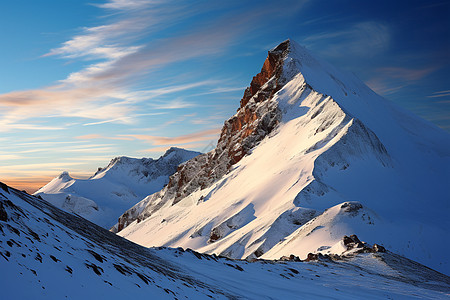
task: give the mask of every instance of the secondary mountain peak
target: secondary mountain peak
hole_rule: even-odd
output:
[[[68,171],[64,171],[56,178],[66,181],[67,181],[74,179],[70,176]]]
[[[78,214],[99,225],[108,228],[114,225],[121,214],[146,196],[159,190],[169,181],[169,176],[175,172],[180,164],[200,154],[201,153],[178,148],[171,148],[158,159],[146,158],[134,158],[123,156],[113,158],[107,166],[99,169],[90,179],[74,179],[69,176],[68,172],[64,172],[50,182],[35,193],[56,206],[70,212]]]

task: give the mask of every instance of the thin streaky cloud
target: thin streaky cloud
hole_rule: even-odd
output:
[[[120,136],[116,136],[110,137],[112,136],[106,136],[98,134],[87,134],[89,135],[76,136],[75,139],[86,140],[101,139],[120,140],[133,140],[133,138],[122,137]]]
[[[102,4],[92,4],[94,5],[103,8],[108,9],[119,10],[136,9],[140,9],[148,7],[151,4],[156,2],[157,3],[159,1],[139,0],[111,0],[106,3]]]
[[[44,146],[58,145],[69,144],[78,144],[83,143],[80,141],[42,141],[38,142],[31,142],[19,143],[15,145],[18,146],[32,146],[34,147],[39,145]]]
[[[13,160],[22,159],[25,157],[14,154],[0,154],[0,161],[5,160]]]
[[[48,163],[37,163],[25,164],[10,166],[0,166],[0,172],[13,172],[16,170],[23,170],[27,171],[36,170],[40,170],[52,168],[57,168],[61,169],[62,166],[76,166],[82,164],[79,162],[58,162],[50,163],[46,162]]]
[[[181,98],[177,98],[169,101],[162,101],[158,103],[155,102],[150,104],[154,109],[162,110],[169,109],[177,109],[188,108],[197,106],[197,104],[191,102],[187,102],[187,101]]]
[[[99,148],[89,148],[81,149],[83,148],[77,149],[66,149],[65,152],[80,153],[101,153],[110,152],[114,150],[114,148],[108,147],[101,147]]]
[[[399,84],[388,81],[383,77],[381,78],[372,78],[372,79],[365,82],[365,84],[371,88],[372,90],[381,95],[387,96],[396,93],[408,85],[406,84]]]
[[[450,91],[450,90],[445,90],[443,91],[439,91],[432,93],[434,94],[449,93]]]
[[[212,86],[217,85],[223,82],[222,80],[205,80],[203,81],[191,82],[191,83],[175,85],[167,86],[159,88],[148,90],[134,91],[124,95],[127,103],[131,102],[135,102],[147,100],[159,97],[161,96],[175,93],[188,90],[195,88],[207,86]]]
[[[177,145],[186,144],[203,141],[210,140],[216,138],[220,132],[220,128],[216,128],[184,135],[179,136],[175,137],[169,137],[155,136],[138,134],[126,135],[123,136],[127,137],[132,137],[136,139],[150,142],[154,145],[158,146],[171,145]]]
[[[160,147],[148,148],[150,149],[141,150],[141,152],[147,152],[151,153],[156,152],[158,153],[167,151],[170,147],[171,146],[158,146]],[[208,144],[206,143],[190,143],[183,147],[184,148],[188,150],[191,149],[197,149],[203,147],[204,147]]]
[[[431,95],[426,97],[431,98],[445,97],[450,96],[450,90],[448,90],[444,91],[435,92]]]
[[[130,117],[120,117],[122,118],[117,118],[113,119],[100,121],[96,122],[87,123],[83,124],[83,126],[87,126],[98,125],[109,123],[117,122],[119,121],[124,122],[131,119]]]
[[[379,22],[369,21],[354,24],[341,30],[322,32],[305,36],[301,39],[303,44],[309,48],[316,50],[326,56],[335,57],[340,57],[344,53],[365,57],[370,56],[374,56],[380,53],[384,53],[388,50],[391,43],[391,30],[388,25]]]
[[[14,127],[16,130],[36,130],[49,131],[62,130],[66,129],[64,127],[50,126],[46,126],[34,124],[25,124],[16,123],[15,122]],[[0,127],[0,131],[4,131],[1,129]],[[1,121],[0,124],[2,123]]]
[[[213,57],[224,53],[231,47],[242,42],[239,38],[255,30],[255,21],[269,18],[274,19],[282,17],[286,10],[274,4],[265,4],[249,10],[239,10],[240,5],[234,3],[235,8],[216,19],[206,21],[201,18],[195,22],[193,27],[179,29],[170,38],[150,39],[151,33],[156,32],[183,18],[204,14],[209,10],[214,10],[213,5],[195,6],[182,2],[150,1],[110,1],[99,7],[106,9],[116,9],[118,13],[107,18],[104,25],[86,28],[57,48],[51,50],[46,55],[72,59],[100,60],[68,76],[54,85],[46,88],[26,91],[15,91],[0,95],[0,107],[4,108],[0,115],[0,130],[4,132],[14,130],[17,123],[30,118],[47,116],[83,118],[95,120],[87,123],[106,122],[113,120],[118,123],[131,122],[127,117],[140,109],[125,96],[136,90],[136,83],[163,67],[171,64],[201,57]],[[194,104],[178,98],[169,102],[163,103],[155,101],[153,109],[176,109],[192,107]],[[293,3],[290,12],[299,9],[305,1]],[[163,93],[174,92],[159,90]],[[132,7],[141,9],[128,9]]]
[[[432,67],[420,68],[422,69],[417,69],[398,67],[389,67],[381,68],[377,69],[377,71],[382,73],[384,76],[388,76],[392,78],[396,78],[401,79],[407,81],[416,81],[421,79],[439,69],[439,67],[435,66],[430,66]]]
[[[84,140],[89,139],[87,140],[94,139],[103,139],[104,137],[102,135],[98,134],[87,134],[89,135],[76,136],[75,139],[79,139]]]
[[[243,86],[239,87],[233,87],[215,88],[205,92],[197,93],[190,96],[198,96],[215,94],[224,93],[230,93],[240,91],[244,92],[246,88],[246,86]]]

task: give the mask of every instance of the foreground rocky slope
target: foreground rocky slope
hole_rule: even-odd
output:
[[[179,165],[201,153],[173,147],[166,151],[164,155],[157,159],[147,158],[140,159],[125,157],[115,157],[105,168],[101,168],[90,178],[86,180],[71,178],[68,172],[64,172],[36,192],[35,195],[39,196],[66,211],[77,214],[105,228],[109,229],[117,222],[117,218],[126,210],[141,200],[147,195],[162,189],[169,181],[169,176],[176,172]]]
[[[77,216],[67,213],[36,197],[24,193],[0,183],[0,287],[2,299],[113,299],[136,298],[169,299],[259,299],[263,298],[280,299],[291,299],[301,297],[312,299],[334,298],[339,299],[381,298],[408,299],[436,299],[444,297],[450,289],[450,281],[448,277],[400,256],[388,252],[366,253],[333,261],[323,256],[309,262],[281,261],[242,261],[201,254],[189,250],[164,248],[150,249],[139,246]],[[349,246],[356,243],[348,236],[344,241]],[[356,245],[350,247],[354,250]]]
[[[171,177],[168,185],[160,191],[147,197],[121,216],[116,228],[120,235],[145,246],[188,247],[204,253],[215,253],[234,258],[256,258],[275,259],[285,255],[295,254],[304,260],[309,252],[320,252],[326,249],[339,255],[343,248],[336,246],[344,235],[356,234],[367,242],[379,242],[387,248],[446,273],[450,273],[450,266],[440,247],[433,246],[436,240],[442,241],[444,249],[450,247],[447,182],[450,171],[450,139],[449,134],[390,103],[375,93],[354,76],[342,72],[314,57],[305,49],[289,39],[270,51],[261,71],[253,80],[245,92],[237,113],[225,122],[216,149],[187,162]]]

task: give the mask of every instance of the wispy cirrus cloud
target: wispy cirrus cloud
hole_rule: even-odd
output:
[[[202,57],[209,57],[221,54],[232,45],[240,42],[238,38],[253,30],[255,26],[254,21],[270,17],[280,17],[283,10],[273,4],[264,4],[250,10],[239,11],[239,5],[235,2],[236,8],[225,13],[215,20],[195,21],[190,28],[179,28],[167,38],[154,38],[152,34],[178,24],[181,20],[206,13],[217,8],[212,5],[194,6],[186,1],[141,1],[112,0],[103,4],[95,5],[106,11],[105,24],[81,29],[81,32],[65,42],[59,47],[50,50],[44,57],[59,57],[64,59],[89,61],[93,62],[80,70],[72,73],[55,84],[41,89],[19,91],[15,91],[0,95],[0,130],[7,131],[20,128],[15,126],[30,118],[50,116],[83,118],[94,120],[83,124],[94,125],[110,123],[127,123],[134,119],[128,117],[139,110],[136,103],[153,99],[153,108],[166,110],[192,107],[193,104],[179,97],[168,101],[158,102],[158,97],[201,86],[213,85],[213,80],[187,83],[160,88],[143,90],[137,89],[135,84],[166,65]],[[39,130],[48,130],[52,127],[47,123],[29,128]],[[221,92],[210,89],[211,93]],[[297,2],[296,9],[301,6]]]
[[[207,141],[212,140],[217,138],[219,133],[220,133],[220,129],[211,129],[197,132],[185,135],[178,136],[174,137],[168,137],[148,135],[138,134],[122,135],[125,137],[131,137],[140,140],[147,141],[154,145],[158,146],[173,145],[181,145],[193,143],[203,141]]]
[[[388,95],[393,94],[399,91],[406,86],[408,85],[404,84],[397,84],[399,83],[394,84],[390,81],[389,81],[382,77],[375,77],[365,82],[365,84],[371,88],[372,90],[381,95],[387,96]]]
[[[303,44],[312,49],[314,49],[328,56],[342,56],[342,53],[366,57],[376,55],[387,50],[390,46],[391,34],[390,28],[386,24],[373,21],[366,21],[353,24],[349,27],[337,30],[318,33],[306,36],[303,39]]]
[[[376,76],[365,82],[369,87],[378,93],[382,95],[388,95],[393,94],[399,91],[405,87],[413,84],[439,69],[439,66],[429,66],[421,68],[390,67],[380,68],[376,69]]]
[[[102,8],[118,10],[118,9],[123,10],[127,10],[140,9],[148,7],[152,2],[156,2],[157,1],[139,0],[112,0],[108,2],[103,4],[94,4],[97,6]]]
[[[76,136],[75,139],[82,140],[96,140],[101,139],[118,140],[132,140],[134,139],[130,137],[118,136],[107,136],[99,134],[90,134],[86,135]]]
[[[405,81],[416,81],[421,79],[435,71],[440,68],[437,66],[429,66],[431,67],[419,68],[415,68],[393,67],[389,67],[381,68],[377,69],[377,72],[381,73],[385,76],[401,79]]]
[[[429,98],[435,98],[446,97],[450,96],[450,90],[446,90],[442,91],[435,92],[431,95],[427,96]]]

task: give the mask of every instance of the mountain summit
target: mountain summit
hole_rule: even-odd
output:
[[[275,259],[292,254],[305,258],[308,253],[341,253],[347,250],[342,241],[342,236],[355,234],[367,242],[380,242],[389,250],[420,262],[442,272],[450,273],[450,266],[442,250],[449,247],[449,200],[447,191],[450,161],[450,138],[448,133],[400,108],[378,95],[353,75],[338,70],[313,55],[292,40],[287,40],[270,51],[260,73],[253,78],[242,99],[237,113],[225,122],[216,149],[191,159],[181,166],[162,190],[147,197],[122,215],[116,227],[120,235],[145,246],[166,246],[191,248],[201,252],[219,254],[234,258],[260,258]]]

